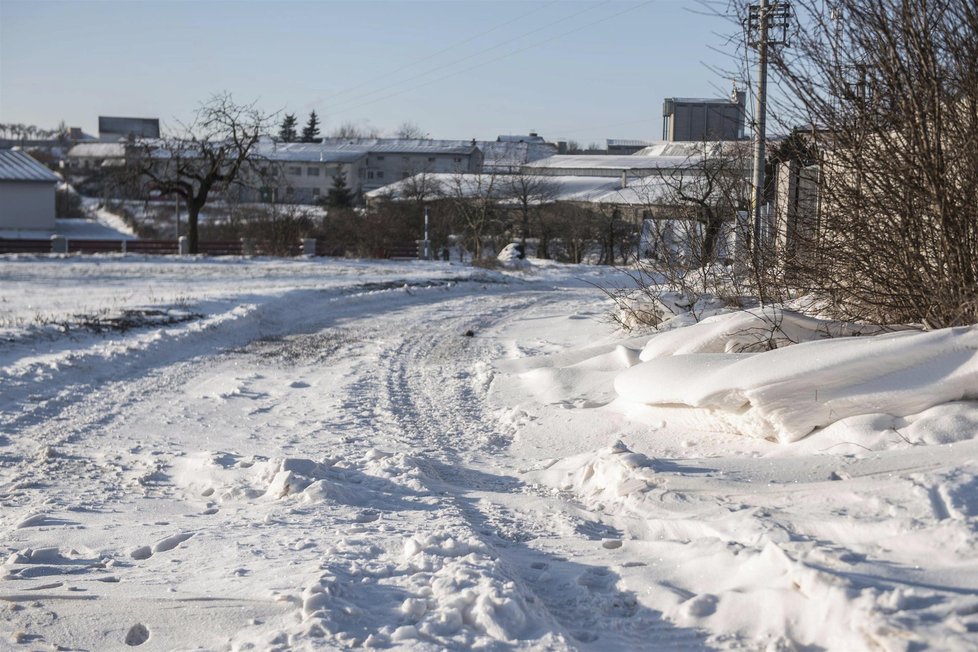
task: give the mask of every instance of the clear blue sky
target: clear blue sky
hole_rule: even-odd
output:
[[[409,120],[436,138],[494,138],[497,134],[536,131],[548,138],[602,143],[605,138],[658,139],[661,135],[661,106],[664,96],[726,96],[732,83],[709,67],[733,68],[733,63],[716,49],[734,50],[721,35],[736,31],[728,21],[705,13],[726,7],[722,0],[709,5],[689,0],[533,1],[308,1],[95,1],[0,0],[0,121],[53,128],[62,120],[96,135],[98,115],[159,117],[165,125],[187,119],[202,100],[226,90],[238,101],[256,101],[263,110],[296,112],[301,126],[313,108],[322,117],[324,133],[343,122],[366,124],[388,131]]]

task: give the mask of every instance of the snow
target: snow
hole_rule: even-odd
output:
[[[888,332],[806,318],[781,310],[730,311],[653,334],[626,336],[614,330],[602,286],[628,281],[614,270],[530,261],[518,268],[489,271],[450,263],[117,256],[5,256],[0,267],[0,649],[420,649],[703,649],[972,650],[978,645],[978,442],[974,328]]]

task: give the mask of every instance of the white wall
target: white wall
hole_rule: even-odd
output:
[[[46,182],[0,181],[0,228],[9,229],[52,229],[56,226],[55,213],[55,184]]]

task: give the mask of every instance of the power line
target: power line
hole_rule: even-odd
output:
[[[475,52],[465,57],[398,81],[396,85],[400,85],[421,79],[436,72],[449,68],[487,53],[528,36],[591,11],[609,3],[611,0],[605,0],[599,4],[590,6],[581,11],[569,15],[535,29],[528,31],[489,47]],[[385,89],[381,89],[359,94],[346,100],[342,100],[335,104],[327,106],[327,110],[333,112],[339,107],[358,102],[378,93],[384,93]],[[369,100],[364,103],[369,104],[390,96],[384,96],[375,100]],[[437,81],[444,77],[433,80]]]
[[[547,44],[556,40],[608,21],[652,3],[656,0],[646,0],[646,1],[606,17],[527,46],[463,69],[452,72],[437,78],[426,81],[386,95],[362,102],[357,108],[402,95],[408,92],[476,69],[495,62]],[[436,69],[417,77],[423,77],[439,69]],[[456,62],[443,67],[450,67],[460,62]],[[585,12],[580,12],[567,18],[570,18]],[[465,58],[470,59],[480,53]],[[496,46],[490,49],[497,49],[500,46]],[[343,102],[337,106],[343,106]],[[525,34],[517,38],[522,38]]]
[[[489,34],[519,21],[552,5],[556,4],[559,0],[553,0],[543,5],[535,8],[512,19],[497,25],[489,29],[462,40],[447,47],[382,74],[345,89],[339,91],[333,96],[347,94],[376,82],[392,76],[411,67],[429,60],[454,49],[472,42]]]

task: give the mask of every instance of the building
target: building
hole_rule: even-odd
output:
[[[473,141],[413,139],[361,138],[346,139],[327,138],[317,143],[278,143],[266,140],[259,148],[259,155],[271,162],[278,163],[275,170],[277,177],[274,199],[301,202],[314,202],[325,196],[333,185],[335,176],[342,173],[347,185],[356,196],[420,173],[474,173],[481,170],[483,159],[482,152]]]
[[[14,150],[0,150],[0,229],[52,229],[56,226],[55,211],[55,191],[59,178],[38,161],[23,152]]]
[[[558,146],[547,142],[532,132],[528,139],[514,136],[499,136],[496,141],[477,141],[477,145],[483,153],[483,161],[482,172],[489,174],[511,174],[520,172],[523,165],[558,154]]]
[[[125,164],[126,157],[125,144],[120,142],[85,142],[74,145],[65,156],[65,162],[69,173],[73,175],[90,175],[106,168],[116,168]]]
[[[663,105],[663,141],[713,141],[718,140],[729,141],[740,140],[745,137],[746,112],[745,108],[746,96],[744,92],[735,91],[730,99],[676,98],[665,98]]]
[[[130,140],[142,138],[160,138],[159,118],[140,118],[105,116],[99,116],[99,140],[106,142],[116,142],[120,140]]]

